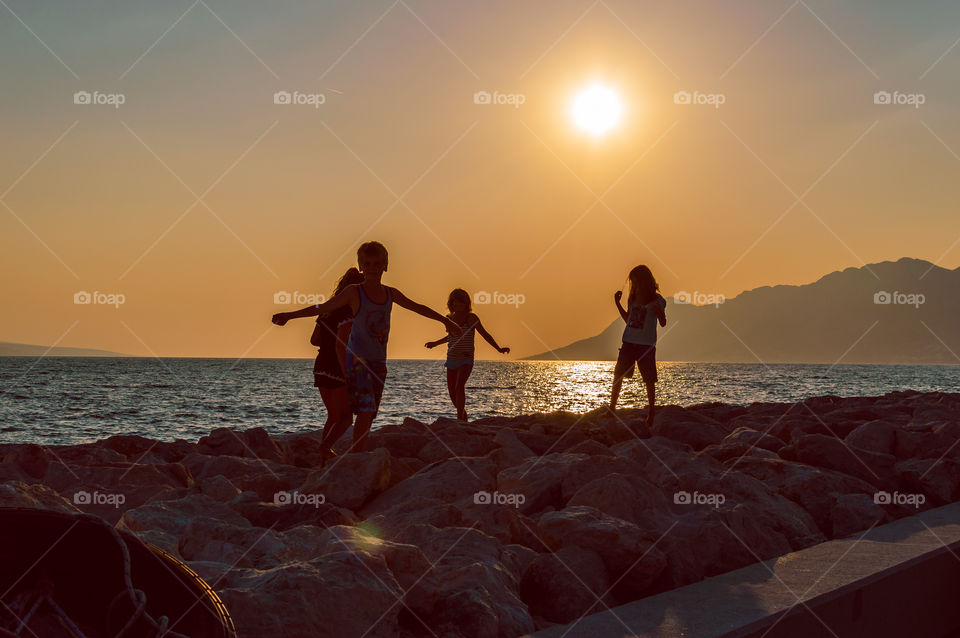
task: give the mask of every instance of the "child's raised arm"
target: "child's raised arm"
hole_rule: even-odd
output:
[[[510,353],[510,347],[500,347],[495,340],[483,326],[478,317],[474,314],[475,324],[475,329],[494,349],[503,354]]]
[[[413,301],[408,298],[395,288],[390,288],[394,301],[401,307],[421,315],[427,318],[433,319],[444,324],[449,332],[455,336],[460,336],[462,332],[461,327],[448,318],[426,306]]]
[[[354,307],[358,306],[359,300],[355,285],[351,285],[345,289],[339,294],[324,303],[308,306],[297,311],[276,313],[272,318],[272,322],[283,327],[288,320],[297,318],[315,316],[333,311],[348,304]]]
[[[615,303],[620,314],[625,323],[628,319],[628,314],[626,310],[621,306],[622,291],[619,290],[614,293],[614,297]]]

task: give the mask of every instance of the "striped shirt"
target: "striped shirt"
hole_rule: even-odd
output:
[[[474,344],[475,328],[478,322],[477,316],[469,313],[466,324],[461,325],[462,332],[460,336],[448,335],[447,350],[447,361],[453,361],[474,360]],[[446,316],[452,320],[454,315],[450,314]]]

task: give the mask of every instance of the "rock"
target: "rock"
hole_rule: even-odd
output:
[[[777,453],[761,447],[744,442],[736,441],[729,441],[725,440],[718,444],[710,444],[696,454],[700,457],[708,456],[718,461],[727,462],[730,467],[734,467],[742,457],[749,456],[767,458],[779,458]],[[781,444],[781,450],[785,447]]]
[[[746,427],[738,427],[724,438],[723,441],[745,443],[752,446],[775,452],[779,451],[786,444],[777,437]]]
[[[417,458],[421,450],[431,440],[430,436],[420,432],[410,431],[409,427],[389,431],[385,429],[370,434],[371,445],[386,448],[394,458],[406,457],[411,458]]]
[[[52,454],[43,449],[41,446],[33,444],[27,444],[18,446],[3,456],[3,462],[11,464],[24,474],[34,479],[39,479],[43,477],[47,474],[49,464],[51,460],[56,461]]]
[[[535,627],[526,605],[517,597],[517,582],[501,563],[501,549],[496,540],[477,530],[453,527],[440,529],[427,525],[414,525],[406,528],[397,541],[419,547],[434,565],[439,594],[432,616],[423,619],[433,631],[449,628],[465,636],[488,636],[492,638],[505,638],[530,633]]]
[[[484,456],[493,450],[496,446],[495,441],[488,436],[484,436],[463,431],[463,428],[452,428],[433,437],[421,448],[417,456],[428,463],[456,457]]]
[[[883,454],[892,455],[895,450],[896,428],[889,423],[882,421],[870,421],[859,426],[844,438],[847,444],[853,447]]]
[[[331,461],[325,468],[313,471],[299,488],[300,493],[312,495],[323,495],[327,503],[334,504],[355,511],[374,496],[388,488],[390,481],[391,457],[386,449],[380,448],[369,452],[344,454]]]
[[[193,494],[177,500],[148,503],[139,507],[126,510],[120,518],[117,527],[136,533],[160,530],[171,534],[176,537],[180,537],[189,523],[199,518],[208,517],[237,526],[249,526],[249,522],[225,504],[216,501],[208,496],[200,494]]]
[[[911,459],[897,463],[897,468],[902,478],[903,491],[924,494],[927,498],[926,507],[944,505],[960,499],[960,461],[953,458],[943,458],[941,459]]]
[[[532,562],[524,574],[520,586],[520,598],[527,604],[532,614],[557,623],[569,623],[587,614],[602,611],[614,604],[612,599],[607,594],[609,583],[604,563],[595,552],[569,545],[557,551],[538,555]]]
[[[272,502],[262,502],[254,492],[245,492],[229,503],[229,507],[248,521],[252,526],[283,531],[299,525],[312,525],[324,528],[333,525],[353,524],[357,522],[356,516],[349,510],[327,503],[320,504],[308,502],[283,504]]]
[[[62,497],[55,491],[41,484],[29,484],[18,481],[0,483],[0,507],[25,507],[64,512],[75,513],[79,511],[73,504]]]
[[[886,512],[870,497],[864,494],[844,494],[836,496],[836,502],[831,513],[831,518],[833,525],[832,538],[844,538],[865,530],[876,524],[883,524],[888,518]]]
[[[250,570],[232,587],[219,592],[234,620],[241,638],[260,638],[281,635],[285,638],[339,638],[343,636],[365,636],[369,638],[399,638],[398,615],[403,606],[396,603],[403,593],[382,557],[348,552],[337,552],[304,562],[297,562],[265,570]]]
[[[280,447],[261,426],[244,431],[237,431],[232,428],[216,428],[208,435],[200,439],[195,447],[197,453],[215,456],[221,455],[260,459],[277,463],[281,462],[283,458]]]
[[[836,470],[862,479],[882,489],[895,489],[898,482],[897,472],[895,468],[896,458],[891,455],[868,451],[853,447],[836,438],[819,434],[803,435],[795,442],[797,457],[801,462],[820,467]]]
[[[635,525],[608,515],[588,506],[573,506],[560,511],[547,513],[540,517],[538,525],[541,537],[547,545],[554,550],[569,546],[590,550],[600,556],[611,578],[618,583],[616,590],[625,598],[632,599],[643,596],[667,565],[666,557],[647,539],[647,535]]]
[[[834,471],[785,460],[750,458],[745,458],[736,466],[739,471],[760,481],[784,497],[798,504],[812,517],[818,528],[827,538],[833,538],[834,518],[837,512],[834,508],[838,497],[843,495],[860,494],[872,498],[877,488],[864,480]]]
[[[719,443],[728,433],[722,424],[702,414],[676,406],[669,405],[659,407],[656,412],[652,434],[675,440],[692,446],[695,450],[699,450],[713,443]]]
[[[568,449],[566,453],[575,454],[585,454],[589,456],[615,456],[615,453],[607,446],[593,440],[586,440]]]
[[[562,507],[564,501],[562,491],[563,479],[572,472],[572,468],[581,463],[588,462],[590,458],[584,454],[572,454],[556,453],[540,457],[534,457],[517,466],[501,471],[497,477],[497,491],[501,493],[522,495],[524,500],[520,508],[521,513],[529,514],[540,511],[549,506]]]
[[[239,494],[240,490],[228,479],[222,475],[218,474],[210,477],[205,477],[198,482],[200,492],[216,500],[223,502],[231,500]]]
[[[219,475],[226,477],[241,491],[255,491],[262,501],[273,501],[277,492],[288,492],[297,488],[303,484],[311,472],[309,469],[279,464],[268,460],[230,456],[226,455],[214,456],[203,454],[191,453],[183,458],[182,463],[190,472],[196,480]]]
[[[262,569],[272,568],[286,563],[311,560],[323,554],[322,529],[304,524],[282,532],[252,527],[244,520],[242,524],[227,523],[207,516],[190,520],[180,534],[179,553],[187,561],[225,561],[234,566]]]
[[[624,475],[616,473],[592,480],[582,487],[567,501],[566,506],[571,507],[580,505],[593,507],[607,515],[619,518],[645,528],[649,523],[650,519],[657,514],[667,514],[669,504],[665,496],[658,488],[641,477]]]
[[[114,435],[97,444],[121,454],[130,462],[143,463],[173,463],[178,462],[185,456],[194,451],[195,445],[182,439],[178,439],[172,442],[160,441],[137,435]]]
[[[489,458],[466,457],[447,460],[426,466],[415,475],[377,495],[358,512],[361,517],[394,534],[399,533],[406,526],[416,524],[447,525],[460,525],[461,514],[454,504],[459,501],[473,504],[475,495],[480,491],[492,492],[495,487],[495,465]]]

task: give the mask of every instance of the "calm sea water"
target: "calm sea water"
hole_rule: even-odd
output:
[[[274,433],[301,431],[321,425],[326,415],[318,392],[312,384],[312,359],[192,359],[31,357],[0,357],[0,442],[29,442],[59,444],[86,442],[117,434],[136,434],[164,440],[183,438],[194,441],[214,428],[225,426],[243,429],[261,426]],[[754,402],[790,402],[817,395],[870,396],[903,389],[960,392],[960,366],[763,364],[732,364],[659,362],[658,402],[685,405],[714,401],[745,405]],[[581,413],[601,406],[608,400],[614,362],[477,362],[467,386],[468,412],[472,418],[564,410]],[[381,410],[374,426],[399,422],[409,416],[425,421],[456,414],[447,396],[444,370],[440,361],[391,360]],[[638,381],[626,380],[620,406],[646,406],[645,392]]]

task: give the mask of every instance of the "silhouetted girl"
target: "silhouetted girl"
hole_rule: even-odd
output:
[[[497,351],[504,354],[511,350],[507,347],[501,348],[490,334],[483,327],[477,315],[472,312],[470,295],[464,289],[456,288],[449,294],[447,306],[450,313],[446,316],[463,329],[459,337],[450,335],[438,340],[425,343],[426,348],[432,348],[446,342],[448,345],[446,362],[448,390],[451,399],[457,411],[457,419],[466,421],[468,417],[465,408],[465,385],[471,373],[474,361],[474,337],[476,331]]]
[[[615,304],[621,316],[626,323],[622,338],[622,343],[615,368],[609,409],[615,410],[624,377],[631,378],[633,374],[634,364],[639,370],[646,388],[649,406],[647,416],[647,424],[652,426],[655,409],[655,384],[657,380],[656,357],[657,325],[666,326],[666,301],[659,293],[659,287],[647,265],[638,265],[629,272],[629,291],[626,311],[621,305],[622,291],[617,291],[614,295]]]
[[[327,412],[327,418],[324,424],[321,439],[321,467],[334,453],[331,448],[352,423],[352,415],[344,370],[345,366],[346,344],[350,334],[353,317],[353,312],[349,306],[343,306],[329,313],[317,314],[316,324],[311,339],[311,344],[319,348],[313,369],[314,384],[318,389]],[[332,296],[339,295],[346,287],[363,282],[363,276],[356,267],[347,270],[337,283]]]

